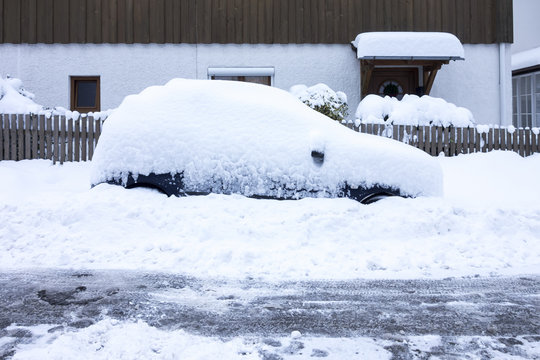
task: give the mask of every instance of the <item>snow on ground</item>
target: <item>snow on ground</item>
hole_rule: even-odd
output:
[[[170,198],[149,189],[126,190],[119,186],[102,184],[89,189],[90,163],[66,163],[61,166],[42,160],[0,161],[0,268],[4,270],[41,267],[89,269],[132,269],[167,271],[205,277],[260,277],[268,280],[380,278],[434,278],[461,276],[540,273],[540,188],[533,183],[540,175],[540,154],[524,158],[510,152],[493,152],[437,159],[444,169],[445,197],[408,199],[390,198],[371,205],[363,205],[348,199],[306,199],[294,201],[259,200],[236,195],[217,195]]]
[[[409,358],[410,354],[414,354],[421,358],[436,359],[444,348],[448,353],[459,354],[460,358],[475,359],[483,358],[508,359],[537,358],[540,354],[540,349],[535,342],[530,342],[524,336],[516,339],[520,345],[510,349],[500,340],[484,336],[460,336],[445,338],[433,335],[415,336],[389,336],[379,339],[369,337],[347,338],[337,338],[305,336],[294,330],[289,337],[271,338],[243,337],[224,339],[192,335],[182,330],[172,331],[159,330],[141,321],[135,322],[122,322],[109,319],[105,319],[87,328],[76,331],[57,330],[49,332],[51,325],[42,325],[30,327],[11,326],[7,330],[13,329],[30,331],[37,340],[33,343],[19,345],[12,360],[37,359],[214,359],[301,359],[324,358],[329,360],[356,359],[384,360],[394,358],[389,350],[394,347],[409,349],[403,358]]]

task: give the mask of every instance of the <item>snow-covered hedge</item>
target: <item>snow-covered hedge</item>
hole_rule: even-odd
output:
[[[290,88],[289,92],[313,109],[337,121],[341,121],[347,117],[348,113],[348,108],[347,97],[345,93],[340,91],[335,92],[330,87],[325,84],[319,83],[319,84],[309,87],[305,85],[295,85]]]
[[[472,114],[467,108],[459,107],[440,98],[431,97],[426,95],[421,97],[414,95],[405,94],[402,100],[392,97],[383,97],[376,95],[367,95],[360,103],[357,109],[355,116],[357,123],[370,123],[404,125],[424,125],[466,127],[476,125]]]

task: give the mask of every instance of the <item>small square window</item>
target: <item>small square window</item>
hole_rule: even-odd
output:
[[[83,113],[100,111],[100,76],[71,76],[71,110],[75,110]]]

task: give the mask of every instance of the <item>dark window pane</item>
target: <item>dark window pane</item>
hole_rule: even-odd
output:
[[[96,107],[96,98],[97,82],[93,80],[80,80],[76,82],[77,91],[76,92],[77,95],[76,104],[77,107],[90,107],[88,108]]]

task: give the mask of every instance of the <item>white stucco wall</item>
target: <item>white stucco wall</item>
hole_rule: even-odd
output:
[[[513,0],[513,12],[514,34],[514,43],[512,47],[512,53],[516,53],[538,47],[540,47],[540,0]]]
[[[501,120],[500,111],[500,101],[499,44],[479,44],[475,45],[465,44],[465,61],[451,61],[448,65],[444,65],[438,73],[430,95],[443,98],[451,103],[468,108],[473,114],[477,123],[484,124],[511,125],[511,53],[509,44],[504,45],[504,67],[505,79],[501,79],[506,83],[505,100],[505,116]]]
[[[101,75],[101,110],[117,107],[126,95],[137,93],[148,86],[164,84],[172,78],[179,77],[206,79],[208,67],[264,67],[271,66],[275,68],[274,86],[288,90],[292,85],[299,84],[313,85],[320,82],[325,83],[335,90],[344,91],[348,96],[351,113],[354,113],[360,98],[360,74],[359,63],[350,45],[278,45],[220,44],[198,45],[181,44],[117,45],[105,44],[97,45],[85,44],[23,45],[0,44],[0,76],[8,74],[21,79],[28,90],[36,94],[36,102],[48,106],[60,106],[69,107],[69,75]],[[460,106],[469,108],[479,123],[501,123],[499,117],[499,45],[465,45],[465,61],[457,61],[443,67],[437,76],[431,95],[441,97]],[[508,121],[510,120],[511,96],[510,51],[509,46],[507,50],[508,82]]]

